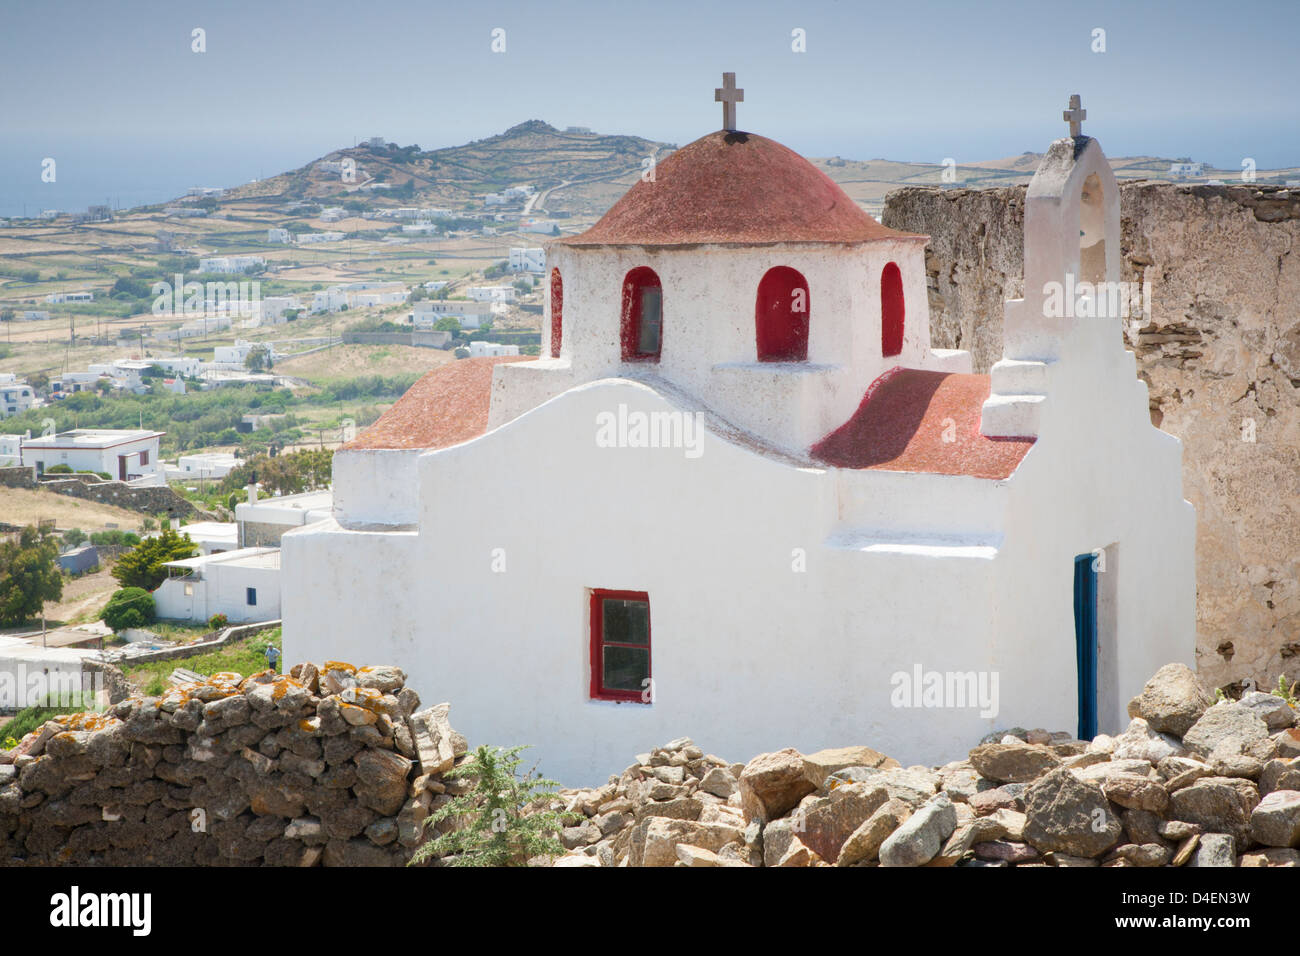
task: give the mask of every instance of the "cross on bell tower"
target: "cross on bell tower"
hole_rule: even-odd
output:
[[[1087,111],[1081,108],[1081,98],[1079,94],[1072,94],[1069,100],[1069,109],[1063,112],[1063,119],[1069,123],[1071,137],[1081,137],[1081,123],[1087,116]]]
[[[735,72],[725,72],[723,76],[723,86],[715,89],[715,102],[722,102],[724,119],[723,128],[728,131],[735,131],[737,126],[736,115],[736,104],[744,100],[744,90],[735,86]]]

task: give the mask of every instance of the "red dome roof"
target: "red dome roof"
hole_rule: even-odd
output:
[[[593,227],[578,235],[556,241],[569,246],[624,245],[684,245],[706,243],[757,244],[800,242],[854,243],[886,239],[925,239],[886,228],[860,208],[835,182],[798,154],[775,141],[751,133],[718,131],[688,144],[657,165],[654,182],[638,181]]]

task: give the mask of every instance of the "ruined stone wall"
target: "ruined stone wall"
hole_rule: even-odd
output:
[[[1184,493],[1197,510],[1198,672],[1214,686],[1249,678],[1272,687],[1281,673],[1300,678],[1300,253],[1300,191],[1268,186],[1216,186],[1136,182],[1121,185],[1123,281],[1150,281],[1152,314],[1127,343],[1150,390],[1152,421],[1184,442]],[[1024,187],[977,190],[909,187],[887,195],[882,219],[889,227],[931,235],[926,255],[933,345],[971,350],[977,371],[986,371],[1001,355],[1003,300],[1022,296]]]
[[[422,710],[401,669],[333,664],[296,666],[290,675],[215,675],[199,686],[172,690],[160,698],[129,697],[103,713],[56,718],[25,737],[14,751],[0,751],[0,865],[403,865],[423,838],[423,822],[432,808],[450,799],[465,784],[440,778],[467,753],[466,741],[449,726],[446,704]]]
[[[34,466],[14,466],[0,468],[0,487],[21,488],[35,488],[37,483]]]
[[[122,481],[105,481],[94,476],[80,475],[41,480],[42,489],[65,495],[91,500],[149,514],[165,514],[170,517],[203,520],[216,520],[216,516],[200,509],[168,487],[162,486],[134,487]]]

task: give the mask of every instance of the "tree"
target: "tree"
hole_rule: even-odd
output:
[[[72,528],[63,534],[63,542],[70,547],[74,548],[83,543],[87,540],[87,535],[80,528]]]
[[[252,371],[259,371],[271,368],[272,364],[272,360],[270,350],[264,347],[252,348],[248,354],[245,361],[246,367]]]
[[[167,577],[165,563],[194,556],[197,550],[189,536],[170,529],[165,529],[158,535],[144,539],[133,549],[123,554],[118,560],[111,573],[124,588],[136,587],[151,591],[157,588]]]
[[[116,632],[129,628],[141,628],[155,619],[155,602],[153,596],[147,591],[138,587],[127,587],[114,592],[101,614],[104,623]]]
[[[40,614],[46,601],[58,601],[62,595],[63,579],[57,564],[58,544],[54,537],[32,526],[22,528],[17,540],[7,541],[0,545],[0,626],[16,626]]]
[[[474,778],[473,789],[438,808],[424,822],[431,831],[437,823],[450,818],[468,818],[468,824],[434,837],[417,849],[408,866],[439,856],[447,866],[522,866],[537,855],[561,855],[564,851],[555,834],[579,815],[575,813],[547,809],[543,806],[558,783],[548,779],[532,777],[531,772],[520,777],[517,772],[523,745],[507,749],[482,745],[465,762],[444,774],[443,779]]]
[[[461,325],[458,319],[452,316],[447,316],[438,320],[434,326],[435,330],[442,331],[447,331],[455,334],[461,332]]]

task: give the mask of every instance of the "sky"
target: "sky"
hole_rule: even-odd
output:
[[[1083,128],[1113,157],[1143,154],[1190,158],[1237,170],[1248,157],[1261,169],[1300,165],[1299,9],[1294,0],[1260,0],[1240,19],[1221,1],[1029,2],[809,0],[786,2],[575,0],[445,3],[440,0],[0,0],[0,216],[105,202],[124,206],[161,201],[196,185],[230,186],[291,169],[369,136],[430,149],[487,137],[529,118],[684,144],[721,126],[721,106],[712,100],[723,71],[733,71],[745,93],[737,124],[809,155],[959,163],[1041,150],[1066,131],[1060,116],[1070,93],[1081,93],[1088,116]],[[55,159],[55,182],[40,178],[46,158]],[[504,30],[504,51],[493,52],[495,30]],[[793,50],[795,30],[804,31],[805,51]],[[202,29],[205,50],[195,52],[194,30]]]

